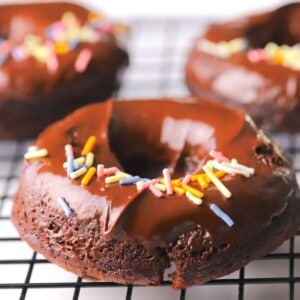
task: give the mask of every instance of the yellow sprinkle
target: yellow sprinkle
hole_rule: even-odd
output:
[[[96,172],[96,168],[94,167],[93,167],[89,168],[89,169],[83,178],[82,177],[81,185],[85,186],[88,185],[89,182]]]
[[[173,186],[181,186],[181,179],[175,179],[171,180],[172,187]]]
[[[123,179],[128,178],[128,174],[121,172],[117,172],[117,174],[112,176],[106,177],[105,179],[105,183],[114,183],[118,182]]]
[[[202,199],[199,198],[194,195],[188,191],[184,194],[186,194],[187,198],[195,204],[197,205],[201,205],[202,203]]]
[[[69,45],[67,43],[63,42],[57,42],[56,44],[55,42],[54,49],[56,54],[60,55],[68,53],[70,49],[69,50]]]
[[[122,23],[116,23],[114,26],[114,30],[117,34],[126,35],[128,34],[130,30],[128,26],[126,24]]]
[[[191,181],[195,182],[198,181],[198,177],[202,174],[199,173],[197,174],[192,175],[191,180]]]
[[[76,16],[71,11],[67,11],[63,13],[61,20],[67,22],[76,20]]]
[[[38,61],[42,63],[46,63],[50,56],[51,56],[51,52],[50,48],[49,48],[45,46],[41,46],[37,45],[37,46],[32,48],[31,51],[31,55]]]
[[[183,188],[176,186],[174,186],[173,189],[174,190],[176,194],[183,195],[185,194],[185,190]]]
[[[127,178],[132,177],[132,175],[128,173],[122,171],[118,171],[114,174],[117,175],[121,175],[125,177],[123,178]]]
[[[201,198],[205,195],[202,192],[196,189],[191,186],[186,184],[182,184],[182,186],[184,189],[184,190],[189,192],[195,196],[196,197]]]
[[[73,161],[73,163],[78,164],[83,164],[85,161],[85,159],[82,155],[81,157],[75,158]],[[67,162],[64,162],[63,165],[64,168],[67,168],[68,164]]]
[[[48,156],[48,150],[46,149],[39,149],[39,150],[27,152],[24,156],[25,159],[29,159],[40,158]]]
[[[206,189],[208,186],[208,182],[207,182],[205,174],[200,174],[198,177],[198,182],[202,189]]]
[[[87,168],[85,167],[81,167],[81,168],[71,173],[70,176],[71,179],[75,179],[81,176],[87,172]]]
[[[87,167],[91,167],[93,165],[94,161],[94,155],[95,157],[94,153],[90,152],[89,151],[86,155],[86,158],[85,163]]]
[[[166,186],[165,185],[160,183],[157,183],[153,185],[157,188],[162,192],[166,192]]]
[[[92,151],[95,145],[96,141],[96,137],[94,136],[90,136],[86,142],[84,146],[81,154],[84,155],[88,154],[87,153]]]
[[[230,191],[227,188],[216,176],[212,170],[208,165],[203,166],[203,168],[204,171],[215,185],[224,196],[226,198],[230,198],[232,195]]]

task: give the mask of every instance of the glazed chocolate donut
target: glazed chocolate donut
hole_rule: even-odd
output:
[[[80,6],[68,3],[42,3],[38,4],[1,5],[0,26],[0,119],[0,138],[26,138],[35,136],[49,123],[59,119],[76,108],[88,103],[105,100],[118,88],[120,73],[128,63],[128,56],[125,50],[119,46],[118,38],[125,27],[120,24],[113,24],[104,19],[101,15],[91,12]]]
[[[210,95],[220,102],[236,107],[242,107],[250,114],[257,123],[267,129],[295,132],[300,130],[300,91],[299,87],[300,77],[300,3],[294,3],[282,7],[274,11],[248,17],[230,22],[211,25],[207,30],[196,42],[188,58],[186,66],[186,82],[192,94],[197,95]]]
[[[263,133],[243,111],[227,108],[203,98],[110,101],[81,108],[61,121],[56,122],[41,133],[34,144],[25,155],[26,160],[21,173],[20,187],[14,199],[12,219],[22,238],[35,250],[42,253],[47,259],[85,278],[130,284],[158,285],[171,263],[175,263],[176,269],[170,276],[174,288],[178,289],[208,281],[236,270],[252,260],[268,253],[294,234],[300,226],[300,200],[298,187],[289,161],[277,145]]]

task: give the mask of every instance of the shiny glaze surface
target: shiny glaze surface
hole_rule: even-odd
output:
[[[247,50],[254,48],[264,47],[269,42],[274,42],[280,45],[284,44],[293,45],[300,42],[299,18],[300,12],[300,3],[294,3],[280,8],[272,12],[247,17],[230,22],[211,25],[200,39],[204,38],[214,42],[227,41],[237,38],[244,37],[248,44],[246,51],[234,55],[225,59],[213,56],[198,49],[197,40],[191,52],[186,67],[186,77],[187,83],[193,94],[198,95],[211,94],[222,102],[231,105],[245,108],[260,125],[278,130],[287,129],[293,131],[299,131],[300,93],[299,83],[300,79],[300,72],[283,66],[265,61],[254,63],[247,58]]]
[[[139,242],[150,248],[166,247],[175,241],[178,235],[190,230],[199,224],[210,233],[213,244],[218,246],[224,243],[240,243],[246,236],[250,239],[258,232],[270,225],[273,217],[282,213],[298,188],[289,165],[284,158],[281,165],[267,165],[258,160],[255,154],[255,148],[260,141],[254,128],[247,122],[243,111],[229,109],[204,99],[190,97],[185,99],[173,99],[109,102],[85,107],[47,128],[38,138],[35,145],[41,148],[48,148],[49,157],[25,162],[21,180],[23,188],[30,185],[48,195],[48,204],[59,213],[63,213],[56,201],[58,196],[64,197],[69,204],[75,218],[81,219],[92,218],[100,214],[103,227],[103,238],[112,239],[121,237]],[[71,142],[75,151],[75,156],[79,156],[83,145],[90,135],[97,136],[96,155],[96,163],[103,163],[106,167],[117,166],[134,175],[146,175],[153,178],[160,176],[162,168],[169,167],[174,170],[174,178],[183,176],[188,172],[193,172],[197,166],[207,160],[209,150],[215,145],[217,150],[231,158],[235,158],[241,163],[255,168],[255,175],[249,178],[228,175],[222,180],[232,193],[232,198],[226,200],[212,184],[207,190],[201,206],[194,205],[184,196],[174,195],[157,198],[148,190],[139,193],[135,186],[121,186],[117,184],[105,185],[104,180],[94,178],[87,187],[80,186],[80,180],[69,180],[61,164],[65,161],[64,145]],[[215,203],[234,220],[234,225],[230,228],[209,209],[209,205]]]
[[[46,64],[39,62],[31,57],[23,61],[16,61],[11,57],[1,66],[0,75],[0,93],[1,101],[12,101],[16,99],[19,101],[32,101],[32,96],[37,97],[48,94],[55,89],[60,89],[69,84],[73,80],[77,81],[81,78],[85,78],[85,73],[95,72],[96,70],[101,71],[103,64],[114,65],[111,55],[124,56],[125,61],[126,55],[121,48],[119,48],[114,34],[107,32],[101,41],[94,43],[82,43],[75,49],[63,55],[58,55],[58,62],[59,66],[56,72],[48,73]],[[43,35],[46,28],[53,23],[58,21],[65,12],[70,11],[76,16],[81,24],[85,23],[87,19],[88,10],[80,6],[69,3],[58,2],[56,3],[43,3],[15,5],[3,5],[0,7],[1,11],[0,22],[0,36],[10,40],[11,42],[20,43],[26,35],[31,34]],[[93,55],[91,63],[95,66],[80,74],[74,70],[74,63],[80,51],[85,48],[91,49]]]

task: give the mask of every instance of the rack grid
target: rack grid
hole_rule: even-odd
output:
[[[209,282],[201,286],[179,291],[173,291],[170,287],[170,283],[167,279],[158,287],[125,286],[112,283],[96,282],[87,281],[73,275],[48,262],[43,256],[31,250],[19,237],[10,220],[10,215],[13,195],[18,185],[18,176],[24,153],[31,141],[0,141],[0,282],[0,299],[6,300],[23,299],[57,299],[79,299],[83,300],[104,299],[146,300],[155,299],[206,300],[204,299],[243,300],[263,299],[265,300],[300,299],[300,232],[272,253],[261,259],[252,262],[244,268],[220,279]],[[131,34],[128,42],[128,46],[131,57],[131,64],[125,75],[122,87],[115,97],[119,98],[137,98],[167,96],[180,96],[189,95],[184,83],[184,76],[183,69],[186,57],[192,42],[210,20],[182,19],[137,19],[127,20],[131,27]],[[300,183],[300,135],[278,134],[272,135],[293,158],[298,181]]]

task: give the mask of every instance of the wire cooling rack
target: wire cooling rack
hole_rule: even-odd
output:
[[[184,299],[189,300],[213,300],[218,299],[227,300],[267,300],[300,299],[300,238],[299,234],[285,243],[274,252],[261,259],[252,262],[244,268],[229,275],[201,286],[179,291],[173,291],[170,287],[170,283],[166,280],[158,287],[125,286],[111,283],[99,283],[87,281],[73,275],[48,262],[44,257],[31,250],[19,237],[10,220],[12,198],[18,186],[18,175],[22,161],[22,157],[30,142],[9,141],[0,143],[0,296],[0,300],[29,299],[58,300],[79,299],[83,300],[104,299],[117,300],[121,299],[128,300],[162,300]],[[167,96],[179,96],[188,94],[183,81],[183,68],[187,52],[194,38],[204,27],[208,20],[152,20],[134,20],[129,22],[132,26],[131,37],[129,41],[129,50],[131,54],[131,65],[126,74],[123,86],[117,96],[121,98]],[[293,157],[298,180],[300,182],[300,135],[282,135],[273,135]]]

